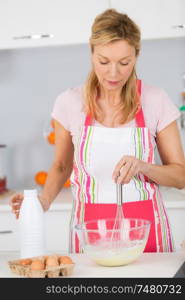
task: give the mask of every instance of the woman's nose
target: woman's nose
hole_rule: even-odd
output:
[[[118,73],[119,73],[118,68],[116,64],[111,64],[113,65],[110,65],[109,71],[109,75],[112,77],[109,79],[113,78],[111,79],[115,78]]]

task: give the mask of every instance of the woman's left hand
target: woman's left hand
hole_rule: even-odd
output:
[[[128,184],[132,178],[134,176],[142,172],[147,163],[141,160],[140,160],[133,156],[123,156],[121,160],[119,161],[114,170],[112,177],[115,182],[121,184]]]

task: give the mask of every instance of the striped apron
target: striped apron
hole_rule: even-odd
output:
[[[132,155],[139,159],[149,163],[154,163],[154,150],[149,129],[145,126],[145,122],[142,107],[140,107],[135,117],[136,128],[125,127],[113,128],[93,126],[93,119],[87,114],[85,122],[74,144],[74,158],[73,171],[70,178],[73,197],[73,206],[70,227],[70,240],[69,250],[71,253],[76,252],[81,252],[81,247],[77,235],[74,228],[77,224],[92,220],[106,218],[115,218],[117,205],[116,200],[116,185],[112,179],[112,174],[115,167],[119,160],[125,155]],[[139,218],[146,219],[151,221],[151,226],[148,241],[144,251],[147,252],[172,252],[174,249],[169,222],[159,189],[158,185],[142,174],[136,174],[129,183],[123,185],[123,210],[125,218]],[[141,80],[137,81],[138,92],[141,96]]]

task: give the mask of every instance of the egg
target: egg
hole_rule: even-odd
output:
[[[49,256],[43,256],[44,261],[46,262],[46,261],[48,257]]]
[[[45,269],[45,265],[43,261],[39,259],[34,259],[36,260],[32,261],[30,268],[31,266],[31,270],[44,270]]]
[[[55,267],[59,265],[58,261],[57,256],[53,255],[54,256],[50,255],[52,256],[48,256],[45,261],[46,262],[46,266],[49,267]]]
[[[26,258],[28,259],[24,259],[20,260],[20,264],[24,266],[29,265],[32,263],[32,259]]]
[[[59,259],[59,263],[62,264],[73,264],[74,263],[70,257],[68,256],[60,256]]]

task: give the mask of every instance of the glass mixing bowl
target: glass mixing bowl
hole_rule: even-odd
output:
[[[138,257],[143,253],[148,239],[151,223],[150,221],[142,219],[125,218],[120,221],[120,226],[115,229],[114,227],[115,223],[115,219],[100,219],[79,224],[75,226],[75,227],[83,252],[95,262],[100,265],[107,266],[118,266],[125,265],[129,264],[138,259]]]

